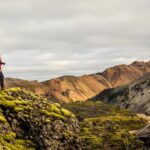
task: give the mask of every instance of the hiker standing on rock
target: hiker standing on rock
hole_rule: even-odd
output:
[[[6,65],[5,64],[2,60],[0,56],[0,82],[1,90],[4,90],[5,86],[4,88],[4,76],[2,70],[2,65]]]

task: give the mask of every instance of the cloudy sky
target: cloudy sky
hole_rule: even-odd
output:
[[[102,71],[103,70],[108,67],[119,64],[128,64],[135,60],[149,60],[150,56],[150,0],[0,0],[0,52],[3,59],[7,64],[4,68],[5,77],[14,77],[32,80],[36,79],[40,80],[44,80],[64,75],[77,75],[88,74]]]

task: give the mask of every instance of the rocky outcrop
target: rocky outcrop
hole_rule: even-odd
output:
[[[138,79],[131,83],[124,86],[122,86],[112,89],[105,90],[101,93],[92,99],[93,100],[102,100],[106,102],[107,103],[113,104],[118,106],[122,108],[126,108],[138,113],[141,113],[150,114],[150,73],[148,73],[148,74]]]
[[[57,103],[50,103],[48,100],[31,93],[25,91],[18,88],[14,88],[12,89],[0,92],[0,113],[1,111],[0,119],[0,146],[7,149],[16,150],[30,149],[49,150],[53,149],[66,150],[71,149],[73,150],[80,149],[80,137],[78,136],[79,132],[79,126],[78,121],[74,115],[74,114],[63,108]]]
[[[84,101],[95,96],[101,92],[105,89],[111,88],[126,84],[140,77],[149,72],[150,72],[150,61],[148,62],[139,62],[137,61],[129,65],[120,65],[106,69],[104,72],[90,75],[86,75],[78,77],[74,76],[65,76],[46,81],[42,82],[34,81],[29,81],[17,79],[6,79],[6,87],[20,87],[26,89],[26,90],[34,92],[38,94],[42,94],[46,95],[49,99],[52,99],[56,101],[63,102],[64,102]]]

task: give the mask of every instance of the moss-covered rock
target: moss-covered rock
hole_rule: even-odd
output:
[[[1,133],[0,146],[5,147],[8,149],[15,150],[38,149],[42,150],[49,149],[79,149],[80,141],[80,137],[78,136],[79,130],[79,126],[77,120],[73,114],[67,110],[62,108],[59,103],[50,103],[47,99],[26,91],[22,90],[19,88],[13,88],[0,92],[0,108],[1,112],[0,119],[0,131]],[[71,133],[68,138],[64,138],[64,135],[62,131]]]

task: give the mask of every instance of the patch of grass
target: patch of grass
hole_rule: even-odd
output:
[[[75,115],[66,109],[62,108],[61,111],[64,116],[69,117],[75,117]]]
[[[9,141],[14,141],[14,138],[16,138],[16,133],[12,132],[11,132],[7,134],[6,134],[3,136],[4,140]]]
[[[118,108],[98,101],[96,102],[86,101],[88,102],[78,102],[66,104],[64,104],[64,107],[68,109],[74,113],[80,118],[83,118],[80,123],[81,132],[81,137],[85,144],[85,145],[89,145],[88,149],[105,149],[103,150],[112,149],[126,149],[129,147],[133,150],[137,148],[138,147],[142,148],[142,143],[139,141],[137,139],[134,135],[130,135],[128,131],[140,129],[145,126],[146,122],[139,118],[133,113],[128,110]]]
[[[1,115],[0,116],[0,122],[6,123],[7,121],[5,117]]]
[[[56,106],[58,105],[52,104],[51,103],[49,111],[52,112],[56,112],[54,113],[60,114],[61,113],[59,108]]]
[[[14,101],[11,101],[3,100],[1,101],[0,102],[0,106],[2,106],[8,108],[14,108],[16,105]]]
[[[64,120],[66,120],[65,117],[59,114],[52,112],[50,112],[46,110],[40,110],[40,113],[44,115],[46,115],[53,118]]]
[[[24,111],[24,108],[22,107],[15,107],[14,110],[16,112]]]

